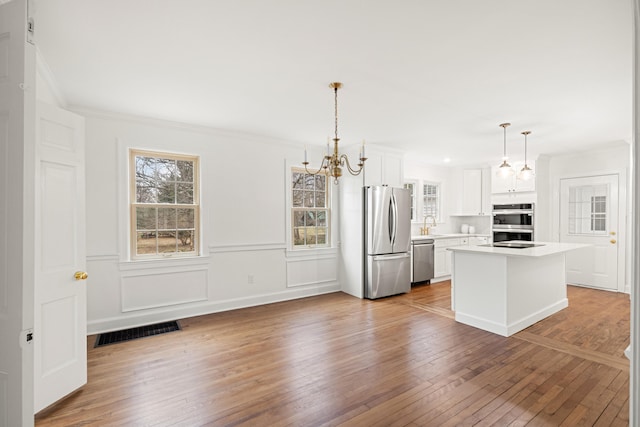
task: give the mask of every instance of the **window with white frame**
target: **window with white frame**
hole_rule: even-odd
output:
[[[172,256],[193,256],[199,254],[199,190],[198,186],[199,166],[199,157],[135,150],[130,150],[130,174],[131,258],[136,259],[161,258]]]
[[[569,192],[569,205],[568,214],[569,234],[584,234],[601,235],[606,234],[607,226],[607,213],[608,203],[607,196],[610,190],[607,184],[599,185],[583,185],[570,187]]]
[[[423,217],[433,217],[436,221],[440,221],[440,197],[441,199],[440,184],[438,183],[429,183],[425,182],[423,185]]]
[[[330,243],[330,189],[328,176],[322,173],[315,175],[307,173],[304,169],[292,168],[291,173],[291,227],[292,245],[293,249],[327,247]]]
[[[410,198],[410,207],[411,221],[415,221],[417,219],[416,216],[416,188],[417,186],[415,182],[410,181],[403,184],[405,189],[409,190]]]

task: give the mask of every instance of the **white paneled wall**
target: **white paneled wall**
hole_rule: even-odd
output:
[[[86,117],[87,141],[87,239],[89,280],[88,285],[88,331],[92,333],[295,298],[339,291],[337,248],[304,252],[290,251],[287,244],[287,192],[288,168],[302,160],[304,144],[285,144],[248,135],[228,133],[164,122],[88,111],[79,111]],[[202,225],[201,256],[196,258],[129,262],[128,175],[128,148],[191,154],[200,157],[201,179],[201,221]],[[310,155],[321,158],[323,146],[315,150],[310,147]],[[338,208],[336,193],[333,209]]]

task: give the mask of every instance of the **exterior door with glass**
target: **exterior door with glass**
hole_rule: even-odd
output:
[[[590,177],[562,179],[560,185],[560,242],[583,243],[591,245],[579,250],[568,252],[566,257],[567,279],[568,283],[615,291],[619,290],[618,281],[619,244],[618,239],[619,190],[618,183],[619,178],[617,174]]]

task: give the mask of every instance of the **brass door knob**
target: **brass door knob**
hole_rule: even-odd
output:
[[[77,280],[85,280],[88,278],[88,274],[86,272],[78,271],[76,273],[75,271],[74,278]]]
[[[615,239],[611,239],[610,242],[611,244],[615,244],[617,241]]]

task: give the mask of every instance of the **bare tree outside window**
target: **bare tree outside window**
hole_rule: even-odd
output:
[[[292,212],[291,216],[292,238],[292,244],[294,248],[325,247],[329,245],[329,192],[327,176],[323,174],[317,175],[308,174],[302,169],[293,168],[291,175],[291,193]]]
[[[178,255],[198,255],[199,220],[198,175],[198,158],[170,154],[135,151],[131,150],[132,200],[131,204],[132,220],[132,254],[134,258],[148,258]]]

